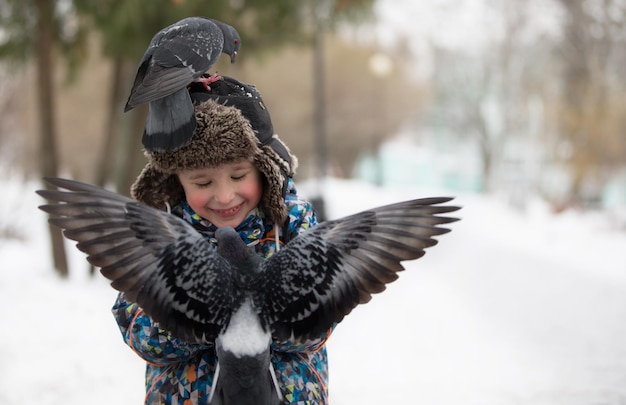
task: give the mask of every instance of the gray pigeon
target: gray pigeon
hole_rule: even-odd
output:
[[[149,102],[149,109],[142,141],[145,148],[150,151],[164,151],[168,149],[176,150],[186,144],[192,136],[196,125],[192,101],[188,93],[187,86],[194,81],[201,81],[207,86],[213,81],[218,80],[219,76],[202,77],[217,61],[221,53],[229,54],[233,64],[241,45],[240,36],[233,27],[217,20],[200,17],[190,17],[179,21],[159,31],[152,39],[140,62],[133,86],[124,111],[126,112],[141,104]]]
[[[43,190],[36,191],[52,203],[39,207],[51,215],[50,222],[63,229],[67,238],[78,241],[77,248],[88,254],[88,260],[110,279],[114,288],[125,293],[129,300],[137,303],[163,328],[185,341],[216,344],[218,364],[209,404],[268,405],[284,403],[270,359],[270,341],[314,339],[340,321],[356,306],[370,301],[371,294],[382,292],[403,268],[400,262],[421,257],[425,249],[438,243],[433,237],[450,231],[440,226],[457,219],[439,215],[456,211],[459,207],[439,204],[448,202],[452,198],[430,198],[413,200],[380,207],[335,220],[324,222],[295,238],[269,259],[263,259],[247,247],[232,227],[217,229],[217,249],[182,219],[97,187],[69,180],[48,178],[49,184],[71,191]]]

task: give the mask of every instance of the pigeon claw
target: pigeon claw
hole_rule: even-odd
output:
[[[210,84],[217,81],[222,80],[222,76],[221,76],[216,73],[206,77],[199,77],[198,82],[202,83],[207,91],[210,91]]]

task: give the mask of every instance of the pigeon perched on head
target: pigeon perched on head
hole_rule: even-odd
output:
[[[140,62],[133,86],[125,108],[125,112],[141,104],[149,102],[149,109],[142,141],[145,148],[150,151],[176,150],[186,144],[192,136],[195,126],[194,110],[187,88],[192,81],[201,81],[206,86],[220,77],[215,75],[204,78],[203,74],[216,63],[221,53],[229,54],[233,64],[241,45],[240,36],[233,27],[217,20],[200,17],[190,17],[179,21],[159,31],[152,39]]]
[[[126,294],[128,300],[135,302],[163,328],[185,341],[199,343],[215,343],[218,363],[209,403],[213,405],[245,404],[266,405],[284,403],[270,359],[271,340],[302,342],[316,338],[342,320],[353,308],[370,300],[372,294],[381,292],[404,269],[400,262],[420,258],[426,249],[438,243],[433,237],[450,231],[440,226],[457,220],[443,215],[458,210],[456,206],[443,205],[451,198],[431,198],[412,200],[376,208],[339,219],[324,222],[295,238],[270,258],[264,260],[242,241],[234,229],[226,227],[217,230],[217,249],[184,220],[101,188],[69,180],[47,178],[48,183],[70,191],[38,190],[39,194],[52,203],[39,207],[51,215],[50,222],[63,229],[67,238],[78,241],[77,248],[88,254],[88,260],[112,281],[112,286]]]

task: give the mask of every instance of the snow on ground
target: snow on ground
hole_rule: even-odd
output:
[[[400,279],[366,305],[356,308],[337,328],[328,345],[331,372],[330,397],[334,405],[394,403],[398,404],[537,405],[609,405],[626,403],[626,235],[594,216],[570,213],[554,217],[537,202],[525,213],[514,212],[496,199],[463,194],[456,199],[463,208],[450,234],[440,237],[440,244],[429,250],[424,258],[408,263]],[[143,363],[123,342],[109,310],[117,294],[102,277],[88,278],[85,258],[68,242],[72,275],[68,281],[58,280],[51,268],[44,215],[35,208],[43,202],[32,191],[40,185],[13,180],[0,183],[4,196],[0,203],[0,225],[12,224],[27,236],[26,241],[0,239],[0,404],[137,404],[143,401]],[[332,218],[389,202],[434,195],[423,190],[378,188],[355,182],[329,180],[324,186],[328,212]]]

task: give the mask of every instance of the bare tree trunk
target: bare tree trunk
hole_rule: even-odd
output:
[[[142,148],[141,139],[145,125],[148,109],[146,104],[135,109],[134,113],[131,117],[129,128],[121,133],[122,138],[118,146],[118,154],[122,157],[117,175],[117,180],[116,184],[117,192],[125,195],[129,195],[131,186],[145,164],[145,160],[142,154]]]
[[[104,144],[100,156],[100,160],[96,168],[96,185],[103,186],[114,177],[113,174],[115,158],[114,157],[115,153],[116,135],[119,127],[120,109],[119,102],[122,96],[124,81],[124,63],[122,58],[117,57],[112,61],[113,71],[111,90],[109,97],[108,113],[104,137]]]
[[[314,103],[314,149],[317,161],[317,177],[322,179],[326,177],[328,161],[326,142],[327,134],[325,88],[326,84],[325,79],[325,35],[324,22],[316,21],[317,25],[314,37],[313,71]]]
[[[56,139],[56,127],[54,105],[54,63],[52,59],[52,50],[54,43],[53,11],[54,3],[48,0],[37,0],[38,25],[37,30],[37,56],[37,98],[39,114],[40,134],[40,171],[43,176],[56,176],[58,171]],[[62,232],[57,228],[49,224],[49,231],[51,239],[53,260],[55,269],[61,277],[67,277],[69,273]]]
[[[623,84],[623,80],[619,80],[612,65],[623,52],[622,21],[618,23],[607,17],[614,7],[624,12],[624,6],[610,1],[599,3],[604,18],[590,12],[583,0],[562,0],[567,20],[564,32],[566,41],[560,54],[565,62],[562,102],[563,107],[559,119],[559,127],[563,136],[572,147],[570,156],[566,160],[572,177],[568,204],[581,205],[601,199],[602,183],[607,178],[606,173],[622,166],[623,160],[618,146],[623,138],[623,130],[619,129],[621,118],[621,107],[620,103]],[[595,35],[592,27],[599,29],[602,35]]]
[[[127,64],[123,58],[118,56],[112,60],[112,65],[113,71],[109,97],[108,110],[104,134],[104,141],[101,154],[99,156],[99,161],[96,167],[96,184],[103,187],[110,181],[116,180],[115,172],[116,166],[116,148],[119,138],[118,134],[120,131],[121,102],[124,96],[124,89],[126,82],[127,68]],[[90,275],[95,275],[95,267],[90,265],[89,270]]]

